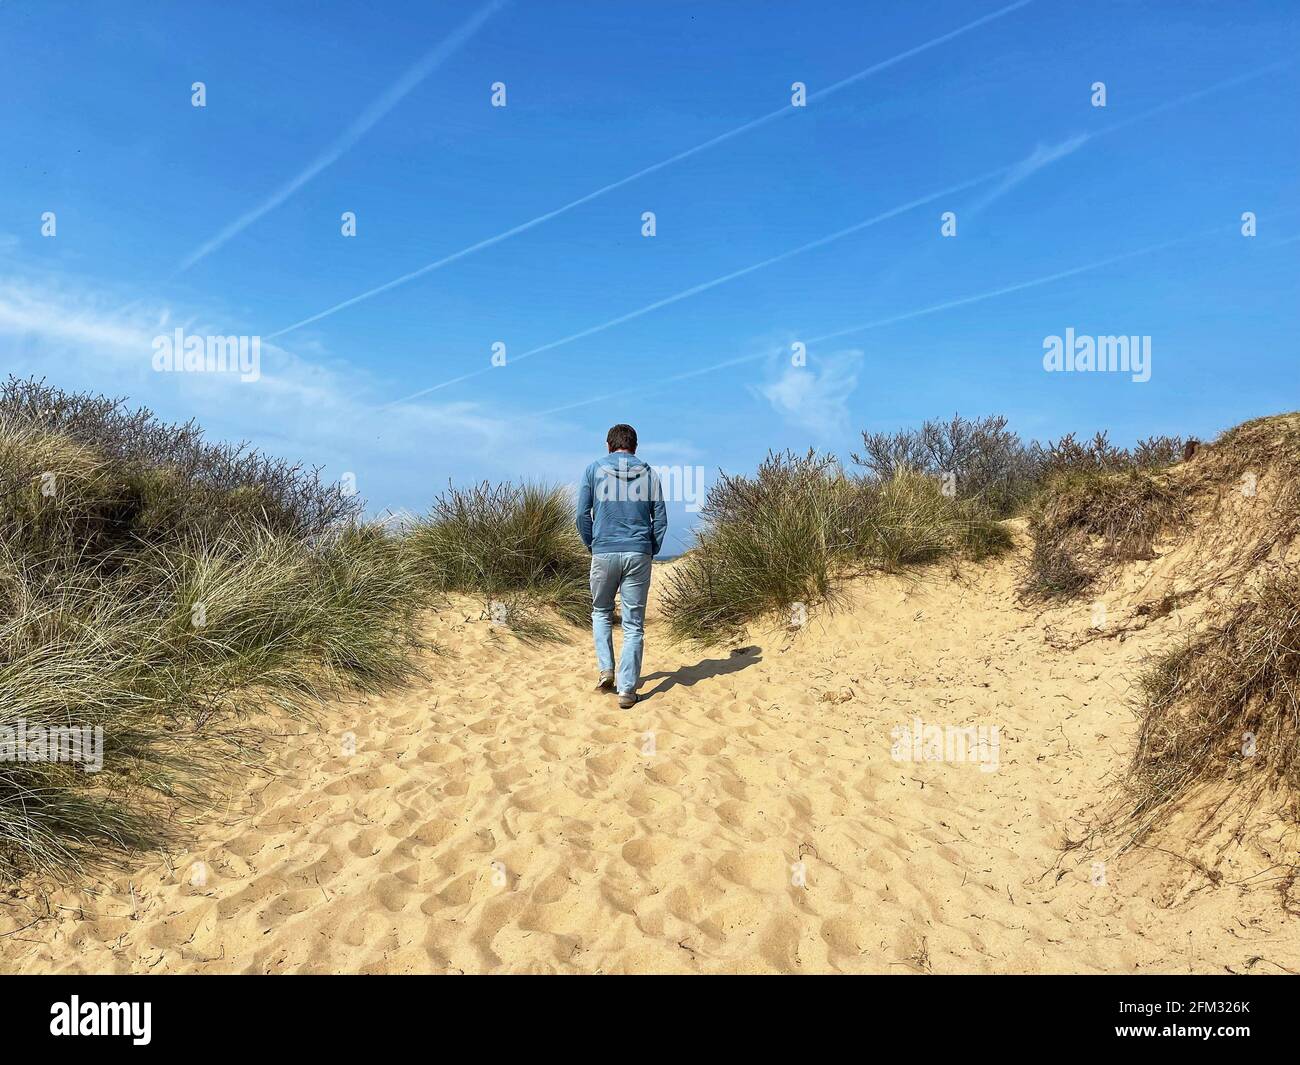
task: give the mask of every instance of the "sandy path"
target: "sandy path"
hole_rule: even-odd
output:
[[[751,652],[694,654],[657,638],[652,600],[643,702],[629,712],[591,690],[594,673],[587,641],[527,648],[464,605],[433,616],[430,635],[453,653],[428,661],[429,680],[388,697],[328,708],[320,724],[284,742],[279,779],[250,788],[239,818],[208,831],[193,851],[134,870],[96,897],[55,892],[52,915],[27,928],[37,903],[17,897],[0,914],[0,966],[4,971],[409,972],[561,971],[812,972],[1300,971],[1300,938],[1257,854],[1243,855],[1216,887],[1179,858],[1160,852],[1061,852],[1078,814],[1110,791],[1132,748],[1134,721],[1124,702],[1141,654],[1177,626],[1062,652],[1045,641],[1045,626],[1086,628],[1085,605],[1038,618],[1015,603],[1009,562],[953,576],[941,567],[913,581],[884,576],[858,582],[844,611],[814,616],[804,631],[756,634]],[[891,730],[917,717],[929,724],[1000,726],[999,767],[893,760]]]

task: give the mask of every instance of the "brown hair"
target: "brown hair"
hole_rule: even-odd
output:
[[[629,425],[620,423],[613,426],[607,433],[607,444],[609,451],[626,450],[635,454],[638,442],[636,430]]]

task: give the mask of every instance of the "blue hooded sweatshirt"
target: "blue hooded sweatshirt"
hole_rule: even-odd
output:
[[[578,489],[577,527],[582,540],[593,553],[633,552],[654,555],[661,549],[667,526],[667,516],[660,481],[653,469],[634,454],[611,453],[588,465]]]

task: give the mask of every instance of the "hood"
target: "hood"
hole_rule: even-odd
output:
[[[599,461],[601,476],[616,478],[622,481],[632,481],[644,476],[649,470],[649,465],[635,455],[610,455],[602,457]]]

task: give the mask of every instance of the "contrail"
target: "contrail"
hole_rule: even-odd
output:
[[[919,198],[910,201],[830,234],[750,265],[696,285],[601,323],[510,357],[509,363],[514,364],[533,356],[590,336],[780,262],[841,239],[943,197],[954,195],[1008,172],[1019,163],[993,170]],[[498,368],[488,366],[421,390],[385,404],[380,410],[413,400],[468,379],[492,372]]]
[[[1122,129],[1134,123],[1194,101],[1214,92],[1260,77],[1285,65],[1278,63],[1233,77],[1159,105],[1093,133],[1079,134],[1053,147],[1040,147],[1024,159],[998,168],[925,197],[914,200],[869,219],[752,265],[697,285],[633,311],[511,357],[512,363],[589,336],[776,263],[826,244],[946,195],[951,195],[1000,176],[1004,179],[995,190],[976,205],[976,210],[983,208],[1041,169],[1072,154],[1091,141]],[[386,409],[493,371],[496,367],[490,366],[466,373],[385,404],[379,409]]]
[[[1176,99],[1153,107],[1121,121],[1101,131],[1097,135],[1116,131],[1174,108],[1186,105],[1210,94],[1251,81],[1291,65],[1280,61],[1218,82],[1203,89],[1194,91]]]
[[[1259,78],[1283,68],[1288,64],[1277,62],[1221,81],[1152,107],[1094,132],[1078,134],[1055,146],[1039,147],[1021,163],[1009,170],[1004,180],[985,197],[963,212],[967,218],[983,210],[1041,169],[1076,151],[1091,140],[1114,133],[1163,113],[1189,104],[1209,95]]]
[[[1040,146],[993,189],[974,203],[963,208],[961,212],[963,223],[967,225],[995,202],[1000,200],[1026,180],[1064,155],[1071,154],[1092,139],[1105,136],[1169,110],[1189,104],[1202,97],[1263,76],[1285,67],[1286,63],[1275,63],[1233,77],[1138,113],[1097,131],[1079,134],[1060,144],[1053,146]],[[893,281],[902,268],[897,263],[893,270],[882,275],[882,283]]]
[[[352,122],[338,139],[303,170],[255,207],[238,218],[186,257],[172,276],[182,273],[223,245],[250,225],[280,205],[302,187],[346,153],[395,106],[475,34],[488,19],[504,6],[505,0],[492,0],[426,54]]]
[[[1031,155],[1010,169],[996,187],[974,204],[964,209],[961,214],[967,223],[995,202],[999,200],[1040,170],[1076,151],[1088,141],[1089,134],[1079,134],[1057,145],[1037,147]]]
[[[1217,227],[1189,236],[1169,240],[1079,266],[968,296],[946,301],[893,316],[851,326],[807,338],[804,342],[809,345],[836,339],[854,333],[880,328],[1038,287],[1178,246],[1231,232],[1227,227]],[[642,387],[628,389],[536,412],[533,417],[543,417],[633,394],[644,395],[657,394],[676,383],[738,365],[760,361],[772,357],[772,349],[761,352],[737,357],[662,379],[662,386],[648,392]]]
[[[966,297],[951,300],[902,314],[847,327],[809,338],[808,343],[820,343],[855,333],[879,328],[1041,286],[1081,274],[1105,268],[1118,263],[1152,254],[1169,248],[1203,239],[1212,235],[1221,235],[1227,232],[1222,226],[1187,237],[1176,238],[1091,263]]]
[[[546,213],[452,253],[268,335],[268,340],[322,319],[422,276],[474,253],[509,239],[641,178],[793,113],[796,109],[786,105],[599,188]],[[809,102],[824,98],[864,79],[1026,6],[1035,0],[1018,0],[1013,3],[956,29],[864,69],[807,96]]]

